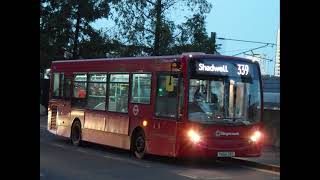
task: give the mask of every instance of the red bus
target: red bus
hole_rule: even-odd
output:
[[[94,59],[52,61],[51,71],[50,98],[48,110],[48,129],[51,133],[69,138],[74,145],[79,145],[82,141],[86,141],[121,148],[133,151],[136,157],[141,158],[146,154],[151,154],[174,157],[255,157],[260,156],[263,143],[263,97],[259,64],[243,58],[197,53],[185,53],[181,55],[166,56]]]

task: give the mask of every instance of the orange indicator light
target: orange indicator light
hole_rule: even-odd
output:
[[[143,126],[147,126],[148,123],[145,119],[143,122]]]

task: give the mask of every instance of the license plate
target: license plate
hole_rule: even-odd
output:
[[[234,157],[235,156],[235,152],[218,152],[217,156],[220,157]]]

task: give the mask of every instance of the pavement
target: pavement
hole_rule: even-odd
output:
[[[251,157],[247,158],[239,157],[233,158],[232,161],[238,162],[245,165],[257,168],[274,171],[279,172],[280,172],[280,148],[276,147],[269,146],[265,146],[263,149],[262,155],[259,157]]]
[[[240,158],[242,159],[259,163],[262,163],[268,165],[280,166],[280,148],[273,147],[269,146],[265,146],[263,150],[262,155],[261,157],[249,158]]]

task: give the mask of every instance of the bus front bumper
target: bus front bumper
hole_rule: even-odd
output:
[[[246,146],[238,147],[222,147],[224,148],[218,147],[209,147],[204,145],[198,144],[185,143],[178,145],[178,146],[176,155],[180,157],[187,157],[198,158],[196,157],[203,158],[208,158],[213,157],[211,158],[222,157],[257,157],[261,156],[262,146],[261,144],[251,144]]]

